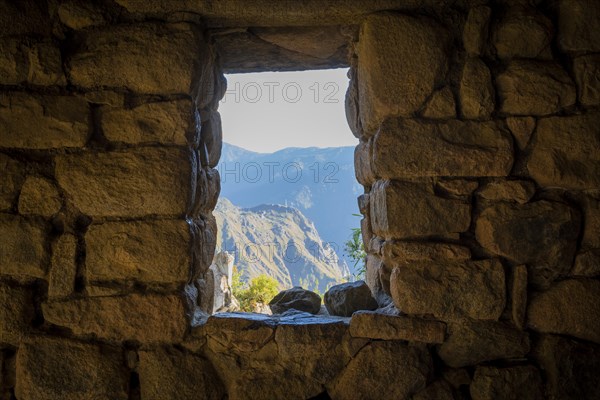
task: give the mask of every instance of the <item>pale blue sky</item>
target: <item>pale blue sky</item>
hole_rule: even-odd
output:
[[[291,72],[273,72],[226,75],[228,82],[228,90],[219,106],[222,119],[224,141],[256,152],[271,152],[287,147],[321,147],[352,146],[358,143],[347,125],[344,108],[344,97],[348,86],[347,69],[340,69]]]

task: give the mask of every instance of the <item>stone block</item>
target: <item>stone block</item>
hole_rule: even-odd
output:
[[[221,189],[221,184],[220,175],[218,169],[213,169],[208,167],[198,169],[195,195],[193,203],[192,215],[197,216],[203,214],[205,215],[215,209]]]
[[[163,342],[176,343],[182,340],[188,324],[185,316],[184,303],[181,297],[177,295],[141,294],[131,294],[126,296],[116,297],[99,297],[60,301],[49,301],[42,304],[42,309],[45,320],[52,324],[71,329],[75,335],[88,335],[93,334],[103,340],[126,341],[131,340],[143,343]]]
[[[125,368],[121,349],[104,345],[86,344],[67,339],[46,337],[33,337],[27,339],[20,347],[17,353],[17,376],[16,395],[19,399],[28,400],[47,399],[80,400],[106,399],[125,400],[129,399],[128,392],[129,374]]]
[[[486,64],[478,58],[468,58],[463,68],[460,84],[460,97],[461,113],[464,118],[468,119],[485,120],[490,118],[495,106],[495,94],[490,71]]]
[[[446,341],[438,347],[438,353],[443,362],[453,368],[457,368],[474,365],[484,362],[505,359],[523,358],[530,351],[530,341],[527,333],[513,328],[501,322],[487,321],[473,321],[466,320],[448,325],[449,335]]]
[[[47,179],[35,176],[28,176],[21,189],[18,204],[19,213],[23,215],[40,215],[46,217],[50,217],[59,212],[62,206],[62,199],[55,184]]]
[[[355,175],[358,182],[364,186],[370,187],[375,182],[376,178],[373,170],[372,159],[372,139],[367,141],[362,141],[355,147],[354,154],[354,161]]]
[[[573,62],[573,68],[578,89],[579,100],[582,105],[587,106],[596,106],[600,105],[600,55],[595,54],[577,57]]]
[[[145,144],[152,143],[180,145],[186,145],[188,141],[193,142],[196,134],[193,122],[193,108],[190,99],[166,102],[146,103],[131,109],[124,109],[108,107],[103,108],[101,120],[101,125],[104,135],[109,141],[133,144]]]
[[[492,12],[491,8],[485,5],[481,5],[470,8],[468,14],[463,30],[462,38],[463,40],[463,45],[468,54],[481,55],[485,48],[488,38],[489,21]]]
[[[596,52],[600,51],[600,27],[597,21],[600,20],[600,4],[594,0],[560,0],[557,7],[558,23],[558,37],[557,41],[559,48],[563,51],[572,53],[589,52]]]
[[[525,204],[532,198],[535,193],[535,186],[531,181],[517,180],[495,180],[482,187],[476,194],[481,198],[491,201],[504,201],[515,202],[521,204]]]
[[[506,304],[505,272],[499,260],[483,260],[479,261],[447,262],[441,263],[414,263],[398,267],[393,270],[391,278],[391,294],[397,308],[408,314],[431,314],[441,320],[456,320],[465,317],[484,320],[495,320],[499,318]]]
[[[0,211],[9,211],[13,206],[17,197],[23,181],[25,173],[23,164],[20,162],[4,154],[0,153],[0,169],[2,173],[0,176]]]
[[[379,181],[374,185],[370,195],[371,220],[373,231],[376,235],[387,239],[392,238],[405,238],[434,235],[442,235],[466,231],[470,224],[470,205],[457,200],[445,199],[435,195],[431,184],[427,183],[387,181]]]
[[[58,238],[52,247],[52,251],[51,264],[48,281],[48,298],[55,298],[66,297],[73,293],[75,285],[77,270],[76,260],[77,256],[77,238],[70,234],[64,234]]]
[[[496,51],[497,56],[501,59],[520,58],[533,58],[552,59],[551,46],[553,36],[553,27],[551,21],[542,14],[515,7],[514,9],[510,9],[497,24],[493,34],[492,41]]]
[[[447,67],[446,49],[447,34],[435,21],[421,17],[412,17],[399,14],[386,13],[369,16],[362,25],[357,49],[360,102],[359,106],[362,125],[367,135],[374,133],[379,125],[386,117],[397,116],[410,116],[416,111],[420,109],[445,74]]]
[[[443,123],[425,123],[414,120],[392,119],[384,122],[374,139],[372,147],[372,162],[374,172],[377,177],[387,179],[397,179],[409,177],[442,176],[466,177],[489,176],[505,176],[509,174],[513,163],[513,153],[511,135],[495,122],[463,122],[454,120]]]
[[[407,399],[426,387],[428,377],[432,370],[432,361],[427,348],[423,345],[410,345],[392,341],[385,341],[381,342],[372,342],[361,349],[331,385],[327,392],[333,400],[350,399]],[[393,384],[381,384],[381,382],[393,382]]]
[[[573,268],[570,274],[576,276],[596,277],[600,276],[600,249],[591,250],[577,254]]]
[[[45,275],[46,245],[46,235],[47,231],[46,226],[37,220],[5,214],[0,214],[0,253],[0,275],[6,275],[24,278],[43,278]]]
[[[553,63],[520,60],[509,63],[505,71],[496,76],[496,85],[501,112],[508,115],[537,116],[544,116],[558,113],[564,109],[575,105],[576,99],[576,93],[575,86],[567,73],[560,65]]]
[[[108,87],[129,89],[135,92],[153,94],[191,94],[197,60],[203,56],[200,48],[201,38],[190,24],[136,23],[134,24],[123,24],[106,28],[94,28],[81,33],[81,43],[68,60],[67,70],[70,81],[77,86],[88,88]]]
[[[201,130],[201,146],[205,146],[207,157],[208,157],[206,166],[213,168],[217,166],[221,156],[222,142],[222,126],[220,114],[216,111],[211,111],[207,113],[202,113]],[[201,147],[200,151],[205,151]]]
[[[75,0],[71,0],[60,4],[57,10],[58,17],[63,24],[71,29],[78,30],[86,28],[105,24],[106,20],[103,15],[103,10],[98,4],[83,2]]]
[[[456,105],[454,95],[449,87],[445,87],[433,93],[433,94],[427,103],[421,115],[426,118],[433,119],[451,119],[456,117]]]
[[[523,205],[500,203],[483,210],[476,222],[475,231],[477,240],[485,249],[493,254],[501,256],[519,264],[527,264],[529,271],[529,282],[540,287],[547,287],[554,279],[569,272],[571,268],[576,249],[580,226],[580,217],[576,210],[562,203],[552,202],[542,200],[536,202]]]
[[[66,81],[62,66],[61,54],[59,45],[50,41],[37,41],[32,39],[2,38],[0,41],[0,80],[2,84],[9,85],[16,85],[27,82],[36,85],[42,85],[46,86],[57,85],[65,85]]]
[[[191,265],[190,243],[192,239],[190,227],[184,219],[176,220],[143,221],[127,222],[108,222],[101,224],[94,224],[89,227],[85,237],[87,250],[86,261],[86,277],[90,283],[118,281],[133,281],[147,283],[174,283],[178,284],[187,282],[190,273]]]
[[[525,327],[526,314],[527,310],[528,278],[527,266],[523,265],[518,265],[511,268],[508,281],[508,297],[510,306],[511,318],[512,321],[517,328],[522,329]]]
[[[350,334],[354,337],[359,337],[380,340],[399,340],[430,343],[443,343],[445,338],[446,326],[443,322],[399,315],[387,315],[369,311],[358,311],[353,314],[350,323]]]
[[[193,167],[192,152],[177,148],[140,148],[127,151],[119,151],[99,153],[85,153],[60,155],[55,158],[55,172],[58,183],[81,212],[93,217],[108,217],[125,216],[130,218],[151,215],[181,216],[186,213],[192,189],[192,182],[196,177],[196,172]]]
[[[488,367],[479,366],[475,371],[474,377],[470,387],[470,392],[472,400],[485,400],[489,399],[506,400],[514,399],[531,400],[540,400],[544,399],[543,382],[539,370],[533,366],[527,365],[504,368]]]
[[[211,364],[205,359],[170,347],[168,348],[145,349],[139,351],[139,373],[141,397],[146,400],[193,399],[212,400],[220,400],[226,396],[224,387]]]
[[[410,242],[395,240],[388,240],[383,243],[382,253],[383,261],[388,268],[393,268],[397,266],[409,265],[418,262],[432,262],[459,261],[470,260],[471,254],[469,248],[462,246],[444,243],[424,242]]]
[[[27,287],[12,287],[0,282],[0,321],[3,321],[0,325],[0,348],[4,344],[8,344],[17,347],[21,341],[32,329],[32,324],[35,317],[35,312],[32,293]]]
[[[88,123],[89,117],[89,108],[87,102],[80,97],[72,96],[33,95],[15,92],[8,92],[0,95],[0,130],[4,133],[0,137],[0,147],[32,149],[75,148],[83,147],[86,143],[90,134]]]
[[[508,117],[506,120],[507,125],[511,132],[519,149],[524,150],[529,143],[532,134],[536,126],[536,122],[535,118],[531,117]]]
[[[600,315],[600,282],[596,280],[576,280],[572,279],[558,282],[554,284],[547,290],[533,295],[529,303],[527,314],[527,324],[531,329],[544,333],[553,333],[566,335],[594,342],[600,344],[600,321],[593,316]]]
[[[361,310],[374,310],[378,308],[378,303],[373,297],[368,285],[363,281],[357,281],[339,284],[333,286],[324,294],[324,303],[330,315],[334,315],[346,317],[350,317],[355,312]]]
[[[568,189],[594,189],[600,187],[600,153],[590,150],[600,148],[600,112],[591,112],[583,115],[545,118],[539,120],[536,132],[536,139],[532,146],[531,153],[527,165],[527,169],[532,178],[542,187],[560,187]]]

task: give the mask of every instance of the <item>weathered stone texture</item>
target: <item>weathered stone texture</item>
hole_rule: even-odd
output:
[[[128,399],[128,375],[123,364],[121,349],[105,346],[86,344],[65,339],[45,337],[34,337],[25,341],[21,346],[17,354],[17,379],[16,394],[19,399],[27,400],[46,399],[85,400],[105,399],[124,400]]]
[[[68,61],[67,68],[69,79],[74,85],[89,88],[109,87],[126,88],[141,93],[168,94],[189,94],[192,88],[197,58],[201,56],[200,46],[201,40],[190,24],[168,24],[140,23],[138,24],[113,26],[109,28],[96,28],[82,33],[82,43]]]
[[[515,58],[539,58],[548,59],[552,57],[550,45],[553,37],[553,29],[551,21],[546,17],[541,14],[529,10],[525,10],[515,7],[514,9],[510,9],[497,25],[492,40],[498,57],[502,59]]]
[[[94,334],[99,338],[118,341],[134,340],[142,343],[157,342],[166,342],[175,343],[182,340],[187,326],[182,298],[176,295],[164,295],[150,294],[146,295],[133,294],[122,297],[98,297],[61,301],[49,301],[42,305],[43,314],[46,321],[53,324],[71,329],[77,335],[85,335]]]
[[[117,152],[70,154],[57,156],[55,173],[59,184],[70,197],[76,207],[85,214],[96,217],[117,216],[137,217],[155,214],[162,215],[184,215],[190,198],[191,182],[195,177],[191,159],[192,154],[188,151],[176,148],[143,148],[134,150]]]
[[[445,337],[446,325],[442,322],[405,316],[387,315],[376,312],[366,311],[358,311],[353,314],[350,323],[350,334],[355,337],[384,340],[400,340],[430,343],[443,343]]]
[[[0,211],[10,210],[15,202],[24,178],[24,167],[22,163],[4,154],[0,153],[0,171],[3,171],[0,175]]]
[[[146,400],[191,399],[208,400],[212,399],[219,400],[225,398],[224,387],[211,364],[201,357],[185,353],[173,348],[158,348],[151,350],[139,350],[139,372],[141,392],[141,397]]]
[[[542,378],[538,369],[532,366],[517,366],[506,368],[484,367],[477,367],[473,380],[470,386],[470,393],[473,400],[485,400],[489,399],[508,400],[514,399],[531,400],[540,400],[544,399]]]
[[[85,237],[87,249],[86,264],[86,277],[90,282],[115,281],[125,281],[132,280],[147,283],[185,283],[188,279],[191,266],[191,256],[190,251],[191,233],[190,228],[185,220],[161,220],[157,221],[123,222],[107,222],[103,224],[91,225]]]
[[[600,113],[592,112],[583,115],[545,118],[538,121],[535,142],[532,146],[531,154],[527,164],[527,168],[530,174],[540,186],[552,187],[556,186],[568,189],[594,189],[600,187],[600,152],[594,150],[600,148]]]
[[[480,119],[482,120],[489,119],[495,107],[495,95],[490,71],[484,62],[477,58],[470,58],[465,62],[460,83],[460,103],[462,116],[467,119]]]
[[[600,276],[600,249],[592,250],[580,253],[576,256],[574,265],[570,275],[578,276],[595,277]]]
[[[496,77],[496,85],[500,102],[500,112],[511,115],[522,115],[543,116],[557,113],[566,108],[574,105],[576,100],[576,92],[575,87],[569,76],[558,64],[532,61],[512,61],[504,71]]]
[[[38,41],[30,39],[6,38],[0,39],[0,83],[10,85],[17,85],[26,82],[36,85],[63,85],[67,83],[62,68],[62,63],[59,45],[48,41]]]
[[[418,262],[435,262],[456,261],[469,260],[471,257],[471,253],[467,247],[452,244],[429,242],[405,242],[397,240],[388,240],[384,242],[382,249],[382,257],[384,262],[387,267],[392,268],[398,266],[409,265]]]
[[[397,308],[408,314],[432,314],[437,318],[443,320],[454,320],[466,317],[485,320],[495,320],[499,318],[506,304],[505,290],[505,279],[503,267],[498,260],[434,263],[415,263],[395,268],[391,277],[391,294]]]
[[[489,22],[492,11],[490,7],[483,5],[470,8],[463,30],[462,38],[463,40],[463,45],[468,54],[481,55],[484,50],[488,37]]]
[[[86,101],[80,97],[68,96],[31,95],[24,93],[11,92],[0,95],[0,130],[2,134],[0,138],[0,147],[35,149],[45,149],[69,147],[82,147],[86,144],[90,131],[88,127],[89,109]]]
[[[77,238],[71,234],[64,234],[58,238],[52,247],[52,252],[51,263],[48,280],[48,297],[53,298],[66,297],[73,293],[77,271],[76,259],[77,255]]]
[[[391,116],[409,116],[420,108],[433,91],[436,85],[444,75],[447,68],[447,63],[445,51],[446,35],[442,28],[430,19],[391,14],[370,15],[362,25],[359,43],[357,48],[361,122],[366,133],[373,133],[384,118]]]
[[[482,187],[477,193],[481,198],[492,201],[510,201],[522,204],[527,203],[533,196],[535,192],[535,186],[532,182],[520,180],[497,180],[489,183]]]
[[[98,4],[70,0],[62,3],[58,6],[57,13],[60,20],[63,24],[72,29],[78,30],[99,25],[103,25],[106,21],[103,15],[103,11]]]
[[[57,213],[62,208],[62,199],[54,183],[44,178],[34,176],[30,176],[25,181],[21,189],[18,204],[19,213],[23,215],[38,215],[50,217]]]
[[[389,238],[403,238],[432,235],[441,235],[466,231],[470,223],[470,205],[460,201],[441,198],[436,196],[433,192],[432,186],[428,183],[403,182],[387,181],[378,181],[374,186],[370,195],[371,220],[374,233],[380,237]]]
[[[192,122],[192,105],[190,100],[176,100],[178,101],[151,103],[143,104],[132,109],[121,109],[106,107],[102,114],[101,124],[104,135],[109,141],[122,142],[131,144],[152,143],[186,145],[194,134],[194,128]]]
[[[405,399],[425,388],[427,380],[432,368],[431,359],[426,347],[421,345],[407,345],[400,342],[389,341],[387,342],[373,342],[364,347],[352,360],[336,380],[328,391],[332,399],[337,400],[354,398],[379,400],[384,398]],[[381,382],[393,382],[393,384],[381,384]]]
[[[583,235],[581,239],[581,246],[583,249],[600,248],[600,192],[596,191],[594,192],[590,191],[587,195],[582,196],[581,203],[583,211],[583,218],[584,222],[583,227]]]
[[[330,315],[334,315],[346,317],[350,317],[355,312],[361,310],[375,310],[378,306],[376,301],[372,296],[370,289],[364,281],[354,281],[333,286],[324,294],[324,303]]]
[[[561,50],[572,53],[587,52],[595,52],[600,51],[600,27],[597,21],[600,20],[600,4],[594,0],[560,0],[558,3],[558,38],[557,42]]]
[[[220,114],[216,111],[211,111],[207,116],[203,116],[201,123],[202,124],[201,131],[201,151],[203,151],[202,147],[205,147],[207,156],[206,165],[212,168],[215,168],[220,160],[222,147],[222,126]]]
[[[367,141],[360,141],[358,145],[355,147],[354,154],[354,163],[355,175],[358,182],[367,187],[372,185],[375,181],[376,177],[373,171],[372,152],[372,140]]]
[[[502,129],[497,123],[491,122],[478,123],[474,122],[449,121],[444,123],[425,123],[414,120],[392,119],[386,121],[378,132],[373,141],[372,158],[374,174],[381,178],[394,178],[436,176],[506,176],[510,171],[513,161],[512,141],[509,134]]]
[[[427,103],[421,115],[426,118],[435,119],[448,119],[456,117],[456,103],[452,91],[449,87],[445,87],[437,91],[433,94]]]
[[[506,120],[507,125],[511,132],[519,149],[524,150],[529,143],[532,134],[536,126],[536,122],[535,118],[531,117],[508,117]]]
[[[487,361],[502,359],[522,358],[529,352],[530,344],[527,333],[520,331],[500,322],[488,321],[470,321],[466,320],[459,323],[448,324],[449,336],[445,342],[439,346],[438,353],[442,360],[448,365],[455,368],[478,364]]]
[[[587,106],[595,106],[600,105],[600,55],[596,54],[591,55],[586,55],[576,58],[573,62],[573,67],[578,90],[579,100],[582,105]]]
[[[0,275],[8,275],[27,278],[43,278],[45,275],[45,265],[46,251],[45,247],[46,235],[46,227],[37,220],[5,214],[0,214],[0,248]]]
[[[505,257],[514,262],[528,265],[531,284],[544,287],[558,277],[566,274],[570,271],[575,253],[580,225],[578,212],[564,204],[542,200],[537,202],[520,205],[505,203],[500,203],[484,210],[477,219],[475,231],[477,240],[485,249],[494,254]]]
[[[593,316],[600,315],[600,282],[596,280],[565,280],[554,284],[546,291],[534,294],[530,301],[527,316],[527,325],[538,332],[563,334],[595,342],[600,344],[600,321]]]
[[[0,347],[4,344],[10,344],[14,346],[18,346],[22,338],[30,332],[32,323],[35,317],[33,298],[31,291],[24,287],[11,287],[4,284],[0,283],[0,321],[3,321],[0,325]]]
[[[527,267],[524,265],[519,265],[511,268],[509,276],[508,291],[508,295],[510,307],[510,316],[513,323],[517,328],[522,329],[525,327],[528,295],[528,276]]]

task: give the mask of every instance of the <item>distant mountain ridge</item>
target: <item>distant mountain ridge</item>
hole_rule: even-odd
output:
[[[279,205],[269,205],[265,204],[250,208],[241,208],[231,203],[227,198],[221,197],[214,212],[218,224],[217,250],[233,253],[235,258],[234,262],[245,281],[262,274],[266,274],[276,279],[284,289],[297,285],[324,292],[329,285],[339,282],[350,274],[346,264],[340,261],[336,253],[322,241],[314,224],[296,208]]]
[[[228,198],[235,205],[246,208],[254,207],[261,204],[278,204],[298,208],[309,220],[313,221],[322,239],[330,244],[339,257],[351,264],[344,254],[344,244],[351,234],[351,228],[359,227],[359,219],[352,215],[358,213],[356,198],[363,190],[356,180],[354,172],[354,146],[322,148],[287,148],[271,153],[260,153],[247,150],[224,142],[220,162],[218,167],[221,177],[221,196]]]

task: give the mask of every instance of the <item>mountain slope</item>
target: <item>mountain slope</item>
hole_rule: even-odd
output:
[[[224,142],[220,163],[218,167],[221,177],[221,195],[242,207],[251,207],[261,204],[279,204],[292,206],[298,209],[308,218],[313,221],[323,240],[329,243],[339,256],[343,258],[344,243],[351,236],[351,228],[359,227],[359,219],[351,214],[358,214],[356,197],[362,193],[362,188],[355,179],[353,163],[354,147],[318,148],[288,148],[272,153],[256,153]]]
[[[350,273],[346,266],[328,246],[324,245],[314,224],[296,208],[277,205],[261,205],[250,208],[241,208],[234,205],[226,198],[221,197],[214,212],[218,227],[217,249],[234,253],[236,266],[242,273],[245,281],[261,274],[266,274],[275,278],[285,288],[300,285],[311,289],[316,288],[324,292],[329,284],[339,282]]]

